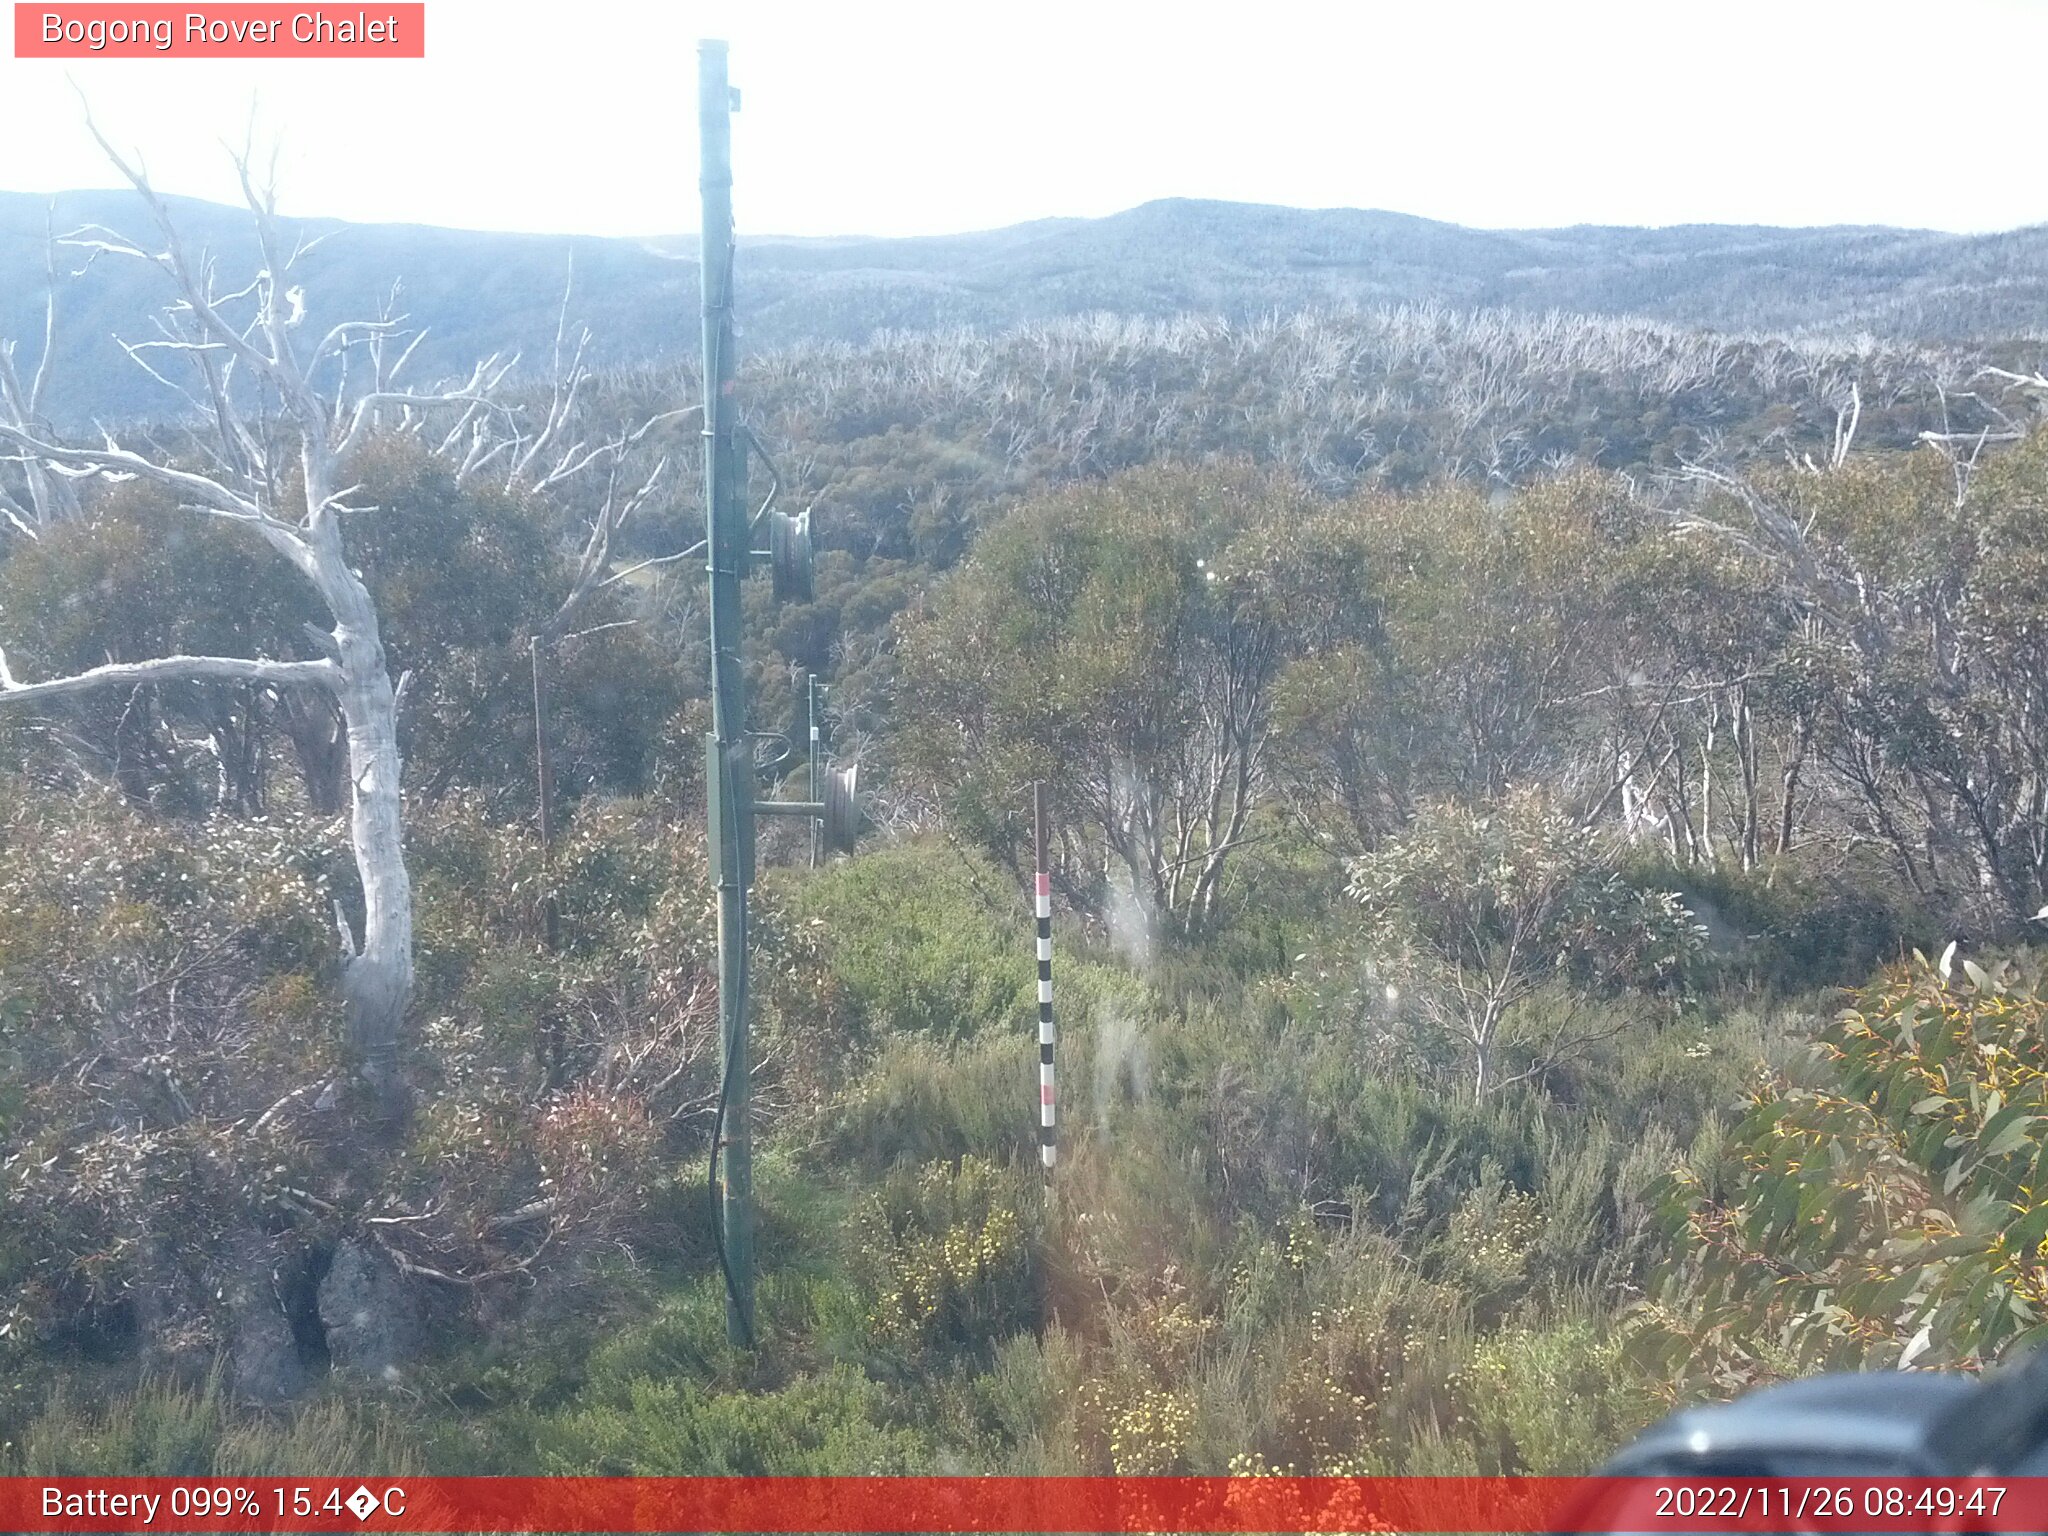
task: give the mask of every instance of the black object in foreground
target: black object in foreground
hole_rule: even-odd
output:
[[[1761,1389],[1731,1403],[1683,1410],[1653,1427],[1600,1468],[1603,1476],[1709,1476],[1752,1477],[2048,1475],[2048,1349],[1982,1378],[1919,1371],[1829,1375]]]

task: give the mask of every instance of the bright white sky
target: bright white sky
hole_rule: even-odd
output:
[[[2048,186],[2026,146],[2048,44],[2048,0],[1589,0],[983,0],[750,0],[429,0],[426,61],[0,60],[0,189],[40,192],[113,183],[82,128],[74,79],[117,144],[139,147],[164,190],[232,200],[221,140],[241,141],[254,96],[263,129],[282,140],[281,205],[291,214],[604,235],[687,231],[695,227],[695,39],[727,36],[745,108],[735,124],[736,208],[742,232],[916,234],[984,228],[1050,215],[1103,215],[1163,195],[1390,209],[1480,226],[1695,222],[1882,223],[1980,231],[2048,221]],[[375,0],[327,0],[330,14],[376,9]]]

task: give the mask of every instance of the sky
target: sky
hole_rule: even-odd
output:
[[[236,194],[223,142],[242,143],[253,113],[259,138],[278,146],[280,208],[291,214],[491,229],[634,236],[695,229],[695,40],[724,36],[744,105],[734,125],[735,207],[741,233],[912,235],[987,228],[1048,216],[1098,216],[1168,196],[1396,210],[1485,228],[1604,223],[1881,223],[1980,232],[2048,221],[2048,185],[2024,149],[2048,42],[2048,0],[1633,0],[1263,0],[1249,7],[1212,0],[983,0],[808,3],[804,0],[428,0],[425,60],[0,60],[0,190],[40,192],[117,184],[84,129],[79,91],[117,146],[140,152],[161,189],[226,201]]]

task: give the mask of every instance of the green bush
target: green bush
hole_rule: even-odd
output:
[[[1479,1342],[1463,1379],[1473,1431],[1482,1447],[1498,1455],[1502,1474],[1548,1476],[1587,1475],[1663,1411],[1657,1396],[1634,1378],[1614,1330],[1583,1317],[1552,1326],[1515,1325]]]
[[[716,1391],[686,1379],[635,1377],[606,1402],[584,1404],[528,1421],[533,1471],[548,1475],[656,1476],[749,1476],[888,1475],[929,1470],[933,1451],[901,1417],[885,1390],[850,1368],[838,1367],[766,1392]]]
[[[1894,868],[1864,851],[1836,864],[1816,869],[1799,853],[1748,872],[1733,864],[1676,868],[1660,861],[1631,867],[1631,880],[1656,889],[1676,889],[1708,924],[1713,966],[1725,977],[1758,985],[1780,995],[1798,996],[1857,983],[1880,967],[1937,938],[1943,924],[1916,907]]]
[[[1521,1294],[1528,1281],[1534,1251],[1546,1232],[1546,1218],[1540,1199],[1505,1183],[1490,1164],[1481,1169],[1480,1178],[1452,1210],[1442,1234],[1431,1247],[1436,1275],[1466,1296],[1482,1314],[1497,1316],[1506,1302]]]
[[[894,1351],[981,1351],[1041,1323],[1037,1225],[1029,1179],[970,1156],[955,1168],[942,1164],[894,1169],[862,1212],[857,1229],[873,1296],[869,1322],[877,1340]]]
[[[786,923],[815,929],[824,966],[855,1023],[876,1035],[911,1034],[941,1041],[966,1040],[995,1029],[1029,1029],[1035,1016],[1035,954],[1029,909],[1017,884],[978,857],[943,841],[933,840],[877,848],[785,886]]]
[[[971,1154],[1004,1163],[1035,1154],[1038,1133],[1035,1031],[1018,1030],[954,1045],[914,1037],[885,1040],[866,1070],[840,1095],[829,1117],[829,1147],[835,1161],[885,1169],[900,1158],[952,1160]]]
[[[418,1452],[388,1423],[374,1423],[354,1405],[332,1398],[312,1401],[282,1415],[255,1415],[235,1410],[218,1371],[192,1386],[151,1378],[98,1404],[82,1402],[61,1386],[21,1431],[17,1443],[0,1448],[0,1475],[51,1477],[182,1477],[412,1475],[424,1470]]]
[[[1726,1145],[1680,1165],[1661,1186],[1673,1252],[1655,1297],[1636,1317],[1645,1356],[1672,1376],[1720,1390],[1796,1368],[1907,1364],[1977,1366],[2048,1336],[2048,996],[2036,961],[1952,964],[1946,956],[1888,970],[1841,1012],[1798,1066],[1763,1083]]]

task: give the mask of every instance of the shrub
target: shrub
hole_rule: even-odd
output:
[[[0,1475],[53,1477],[176,1477],[410,1475],[423,1471],[420,1457],[388,1424],[371,1424],[356,1408],[336,1400],[316,1401],[281,1416],[265,1417],[236,1413],[218,1370],[191,1387],[147,1377],[133,1389],[96,1404],[81,1402],[60,1387],[21,1431],[18,1444],[0,1449]]]
[[[1036,1222],[1027,1212],[1027,1179],[970,1156],[956,1167],[940,1164],[894,1170],[863,1212],[859,1224],[875,1297],[869,1318],[877,1340],[897,1350],[982,1350],[1040,1323]]]
[[[936,840],[880,848],[835,865],[794,886],[787,896],[787,923],[816,927],[822,960],[857,1023],[878,1034],[914,1034],[942,1041],[963,1040],[1000,1027],[1029,1028],[1035,973],[1028,910],[1016,885],[976,856]]]
[[[1463,1379],[1472,1426],[1481,1445],[1498,1453],[1505,1475],[1587,1475],[1663,1410],[1655,1395],[1634,1379],[1623,1354],[1619,1337],[1607,1326],[1583,1317],[1552,1326],[1512,1326],[1478,1344]]]
[[[1767,1081],[1716,1163],[1681,1166],[1664,1185],[1667,1216],[1679,1253],[1664,1275],[1657,1301],[1639,1315],[1644,1346],[1662,1367],[1726,1389],[1784,1369],[1910,1363],[1976,1365],[2048,1334],[2048,1004],[2034,968],[1964,960],[1957,975],[1946,958],[1888,970],[1828,1027],[1799,1071]]]
[[[1445,1231],[1433,1246],[1436,1273],[1483,1311],[1497,1315],[1502,1304],[1520,1294],[1527,1281],[1534,1249],[1544,1234],[1545,1216],[1537,1196],[1512,1188],[1490,1164],[1449,1217]]]
[[[766,1392],[712,1391],[690,1380],[634,1378],[610,1401],[586,1403],[529,1422],[534,1470],[551,1475],[657,1476],[747,1476],[890,1475],[922,1470],[930,1466],[932,1452],[915,1431],[898,1422],[883,1388],[848,1367],[838,1367]]]
[[[1034,1154],[1037,1141],[1035,1035],[1018,1031],[1010,1039],[994,1034],[955,1046],[914,1037],[885,1041],[865,1072],[839,1096],[830,1113],[830,1148],[835,1158],[869,1168],[886,1168],[900,1158],[950,1160],[970,1155],[1006,1162]]]
[[[334,949],[325,911],[335,853],[327,825],[218,819],[202,828],[159,820],[99,791],[20,798],[0,789],[0,1051],[9,1156],[0,1172],[0,1261],[22,1302],[15,1323],[51,1332],[123,1322],[164,1357],[207,1358],[220,1341],[222,1270],[237,1268],[236,1243],[261,1243],[266,1210],[320,1161],[308,1138],[266,1109],[339,1062],[328,984]]]
[[[1800,852],[1747,872],[1734,863],[1677,868],[1663,862],[1644,862],[1628,872],[1636,884],[1675,890],[1709,925],[1714,967],[1727,977],[1749,980],[1782,995],[1809,995],[1817,988],[1851,986],[1933,936],[1939,925],[1913,903],[1895,868],[1864,851],[1821,867]]]
[[[1701,932],[1674,895],[1631,887],[1615,869],[1615,851],[1536,791],[1514,791],[1477,810],[1448,802],[1422,805],[1410,826],[1353,863],[1349,892],[1364,907],[1368,939],[1390,978],[1414,996],[1417,1021],[1455,1048],[1477,1099],[1515,1080],[1533,1077],[1598,1038],[1610,1019],[1577,1008],[1578,989],[1632,988],[1676,994],[1688,984]],[[1553,979],[1573,983],[1556,994],[1566,1003],[1549,1029],[1510,1035],[1508,1027]]]

